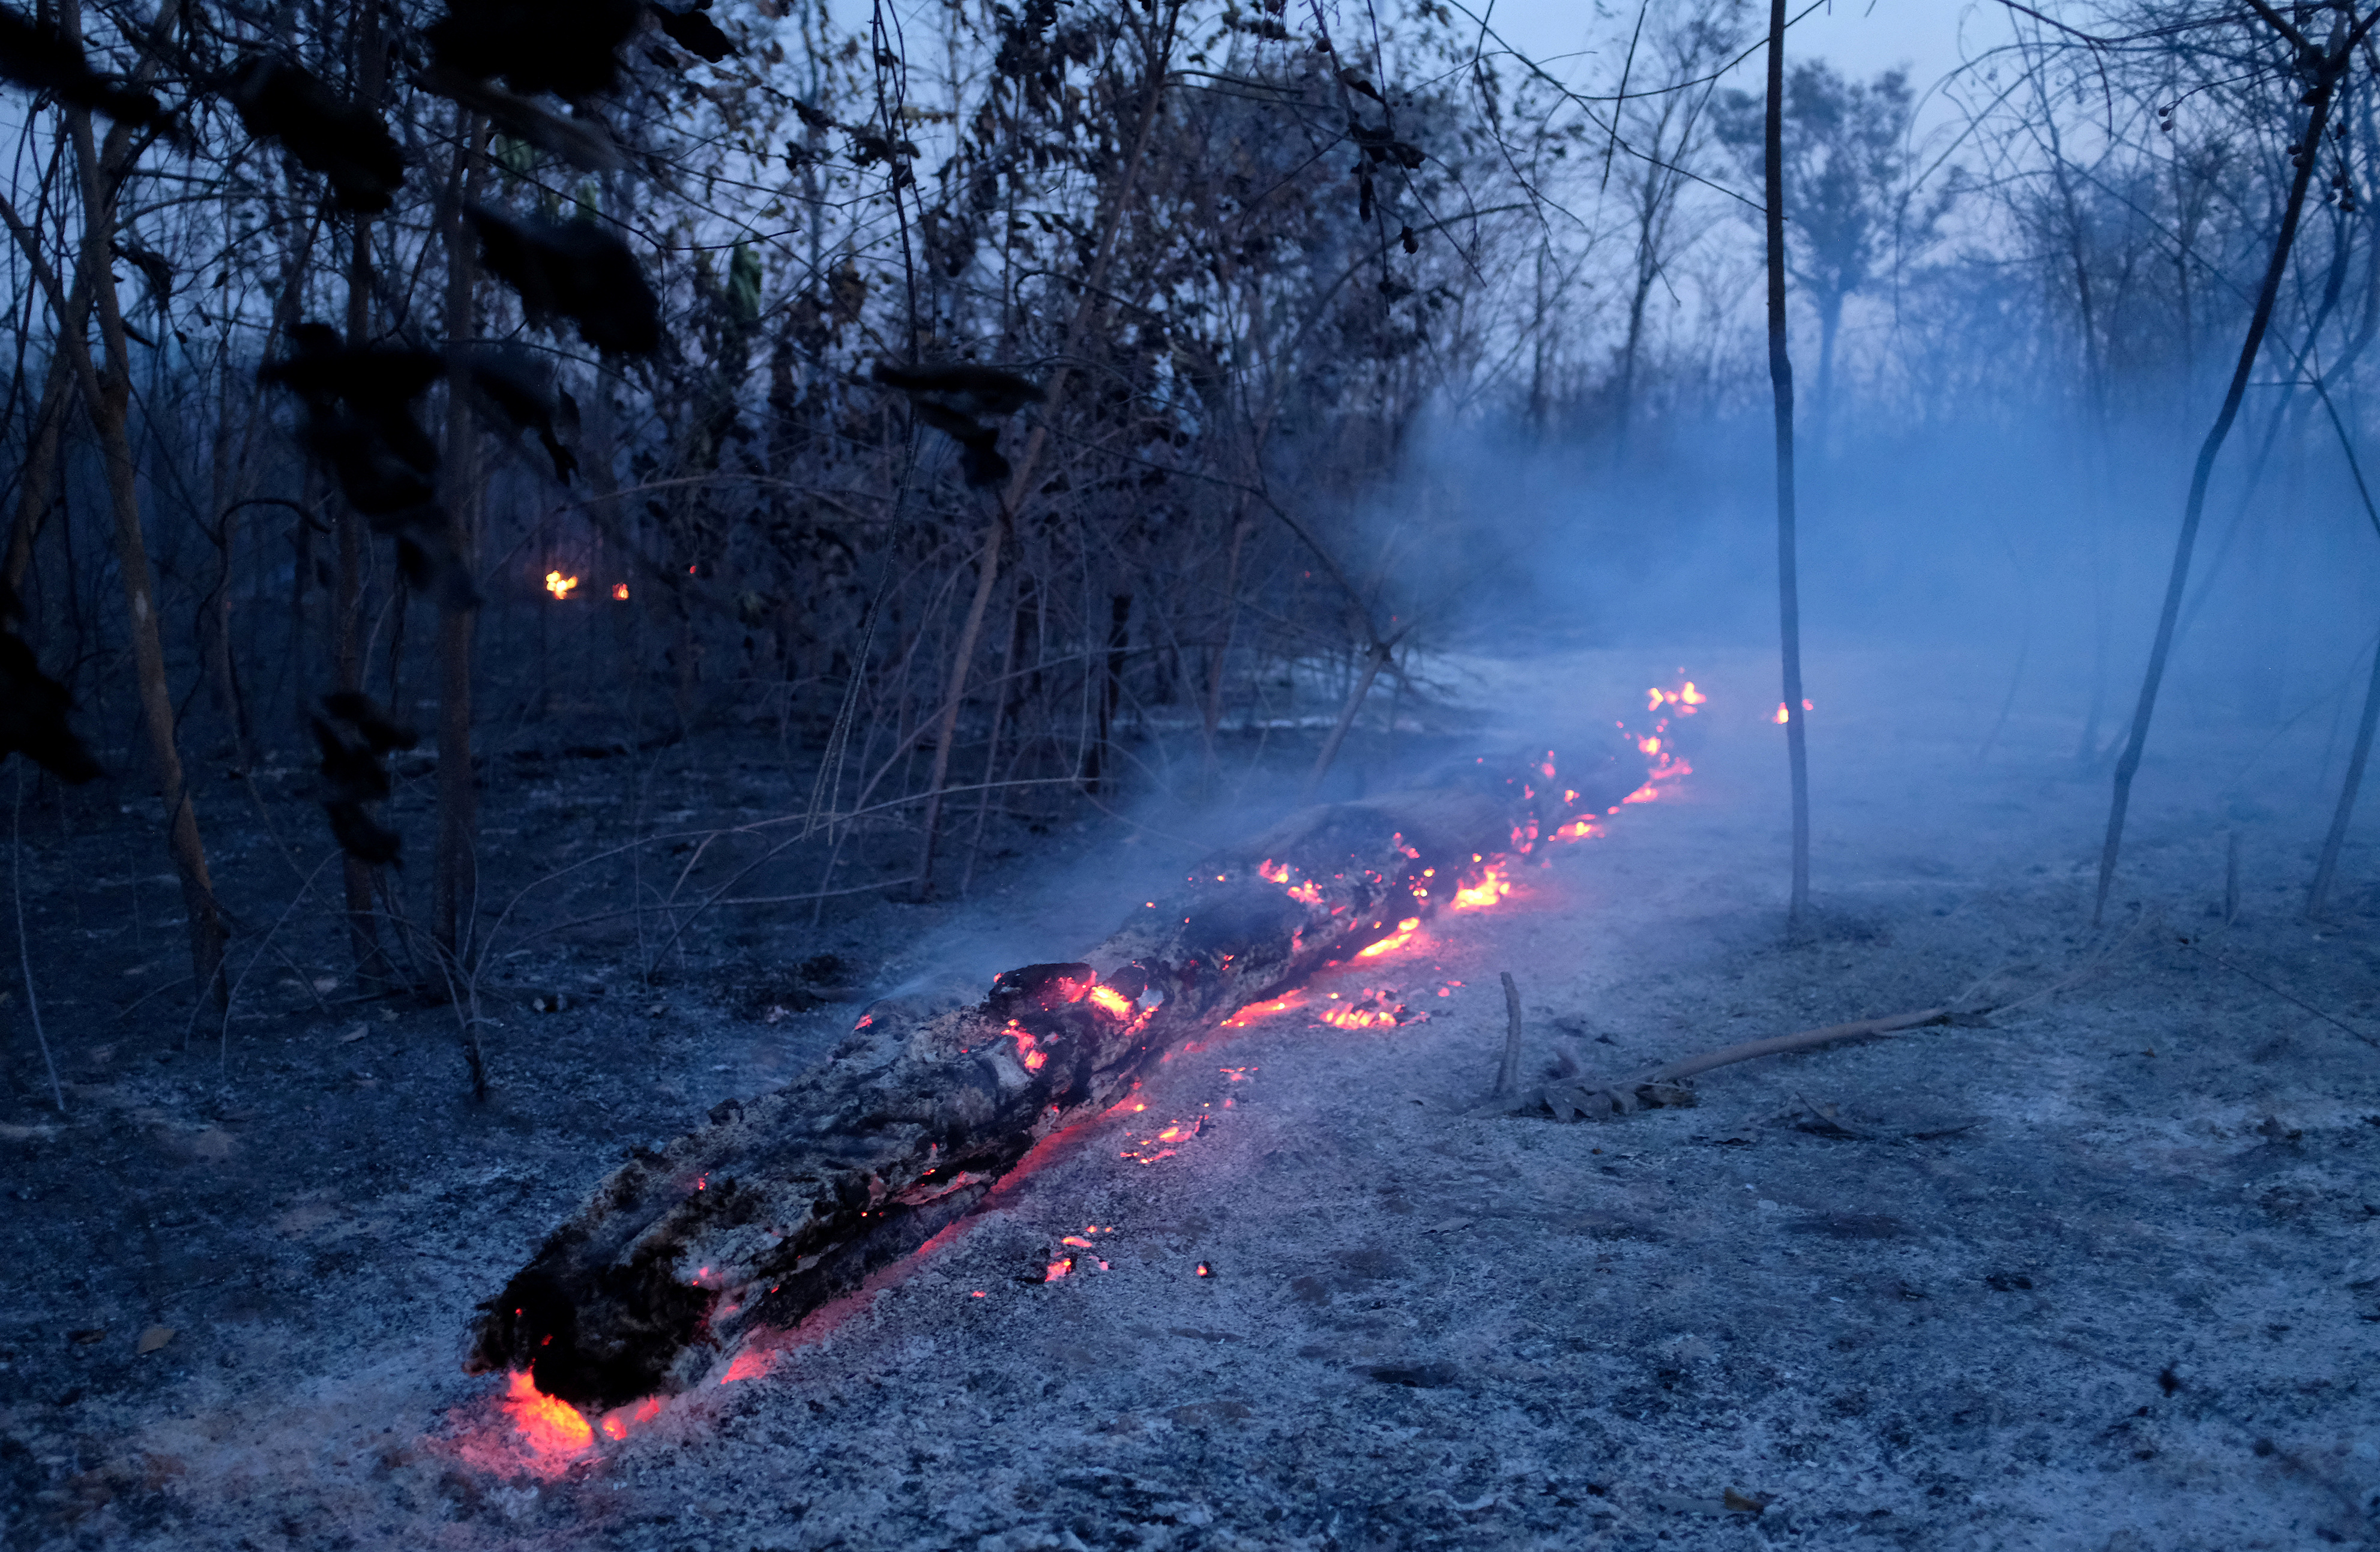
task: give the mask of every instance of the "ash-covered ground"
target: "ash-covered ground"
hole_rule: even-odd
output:
[[[1706,654],[1685,666],[1709,695],[1690,782],[1522,872],[1512,899],[1435,923],[1404,951],[1336,972],[1296,1005],[1175,1056],[1140,1095],[1150,1108],[1067,1133],[958,1231],[762,1352],[721,1353],[712,1381],[568,1459],[522,1450],[494,1379],[458,1372],[469,1316],[623,1153],[782,1078],[830,1045],[858,1011],[836,1002],[768,1021],[749,987],[624,988],[616,969],[554,952],[511,975],[567,994],[559,1012],[512,1002],[491,1037],[500,1085],[485,1106],[461,1093],[449,1012],[395,1005],[275,1013],[179,1055],[180,1027],[52,1013],[72,1109],[44,1113],[28,1032],[13,1025],[0,1352],[0,1521],[9,1547],[526,1548],[1555,1547],[2289,1548],[2380,1542],[2380,847],[2351,843],[2330,920],[2299,914],[2338,762],[2336,730],[2169,715],[2151,749],[2109,925],[2089,922],[2107,776],[2075,762],[2073,717],[2019,710],[1977,758],[2003,694],[1961,661],[1813,655],[1817,937],[1783,941],[1784,766],[1768,659]],[[833,945],[880,992],[923,974],[1076,952],[1208,840],[1122,823],[1081,831],[971,905],[879,907]],[[1567,1048],[1598,1076],[1813,1025],[2063,987],[1988,1021],[1711,1072],[1696,1108],[1589,1123],[1477,1116],[1505,1037],[1500,971],[1522,987],[1532,1073]],[[1624,717],[1675,662],[1635,652],[1475,666],[1482,700]],[[1342,1030],[1314,1011],[1383,986],[1427,1022]]]

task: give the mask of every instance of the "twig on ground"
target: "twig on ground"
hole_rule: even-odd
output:
[[[1505,1098],[1516,1097],[1518,1093],[1523,1023],[1521,1001],[1514,979],[1509,972],[1501,972],[1501,980],[1508,1013],[1508,1029],[1506,1042],[1497,1078],[1495,1092],[1498,1097]]]
[[[12,815],[12,857],[11,880],[21,968],[30,1018],[52,1087],[55,1106],[62,1115],[66,1110],[61,1085],[41,1019],[26,935],[21,889],[22,853],[21,835],[21,813],[24,781],[23,761],[19,760]]]
[[[2353,1027],[2341,1020],[2246,970],[2223,959],[2220,955],[2201,947],[2187,937],[2177,935],[2176,941],[2181,946],[2212,961],[2216,965],[2245,979],[2364,1043],[2380,1049],[2380,1040]]]
[[[1696,1102],[1694,1091],[1683,1080],[1718,1068],[1757,1058],[1884,1037],[1920,1027],[1979,1021],[1986,1014],[2010,1012],[2070,987],[2102,968],[2154,918],[2145,915],[2130,931],[2086,964],[2049,986],[2015,1001],[2003,1004],[1978,1002],[1975,998],[1993,977],[1983,977],[1949,1002],[1933,1008],[1830,1025],[1734,1045],[1667,1063],[1639,1076],[1609,1084],[1582,1080],[1543,1085],[1524,1094],[1510,1094],[1500,1085],[1496,1103],[1471,1113],[1481,1116],[1546,1108],[1558,1119],[1629,1114],[1639,1109],[1690,1107]]]
[[[1873,1038],[1913,1028],[1950,1023],[1953,1010],[1948,1005],[1915,1012],[1841,1024],[1743,1043],[1665,1064],[1635,1081],[1641,1083],[1671,1083],[1714,1069],[1763,1056],[1795,1051],[1846,1041]]]

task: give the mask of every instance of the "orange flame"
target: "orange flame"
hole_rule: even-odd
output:
[[[1411,917],[1400,921],[1394,933],[1359,951],[1356,957],[1370,958],[1381,956],[1404,946],[1420,926],[1419,917]]]
[[[631,1426],[641,1426],[659,1415],[663,1404],[659,1397],[654,1397],[614,1409],[605,1415],[601,1426],[605,1436],[614,1440],[625,1439]]]
[[[611,595],[614,600],[626,601],[630,599],[630,588],[626,583],[618,583],[613,587]]]
[[[566,1402],[538,1391],[528,1371],[518,1370],[509,1373],[507,1392],[502,1403],[541,1473],[557,1473],[574,1458],[587,1451],[593,1445],[593,1429],[581,1413]]]
[[[1281,997],[1247,1005],[1224,1021],[1223,1027],[1232,1028],[1245,1027],[1254,1022],[1298,1006],[1304,996],[1303,989],[1293,989]]]
[[[1136,1015],[1134,1002],[1113,988],[1103,986],[1094,986],[1088,995],[1090,1000],[1120,1018],[1128,1021]]]
[[[1484,864],[1477,880],[1459,887],[1453,903],[1456,910],[1482,908],[1495,905],[1512,892],[1512,883],[1504,874],[1505,862],[1500,860]]]
[[[1148,1136],[1127,1139],[1129,1145],[1119,1153],[1120,1158],[1147,1165],[1175,1155],[1178,1150],[1174,1145],[1185,1144],[1198,1135],[1203,1128],[1205,1117],[1170,1122],[1160,1132]]]
[[[747,1350],[736,1357],[720,1381],[722,1386],[743,1380],[765,1376],[773,1366],[776,1355],[773,1351]]]
[[[545,574],[544,585],[549,593],[557,600],[566,599],[579,585],[580,579],[575,576],[566,576],[556,570]]]

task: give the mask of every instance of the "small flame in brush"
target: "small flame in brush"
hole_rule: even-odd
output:
[[[566,576],[557,570],[552,570],[544,575],[544,588],[556,600],[565,599],[579,586],[580,578],[575,576]]]

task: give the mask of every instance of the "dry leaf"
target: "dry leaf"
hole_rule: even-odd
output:
[[[399,1015],[394,1009],[382,1008],[380,1012],[379,1015],[382,1022],[394,1023],[398,1021]]]
[[[217,1128],[208,1128],[198,1133],[189,1145],[192,1152],[198,1158],[220,1161],[232,1156],[236,1146],[235,1139],[228,1133]]]
[[[1770,1500],[1755,1496],[1740,1493],[1731,1486],[1724,1491],[1722,1500],[1726,1510],[1757,1515],[1764,1511]]]
[[[150,1327],[142,1331],[138,1341],[138,1352],[143,1355],[162,1349],[171,1342],[176,1334],[176,1328],[160,1325]]]
[[[78,1344],[88,1345],[98,1342],[106,1336],[106,1328],[89,1328],[70,1330],[67,1333],[68,1340]]]
[[[0,1123],[0,1141],[33,1141],[45,1140],[55,1134],[55,1128],[45,1125],[29,1125],[11,1123]]]
[[[352,1043],[363,1038],[369,1032],[369,1025],[359,1024],[349,1032],[339,1037],[338,1043]]]
[[[320,976],[313,979],[312,984],[313,989],[318,993],[333,991],[340,985],[336,976]]]

